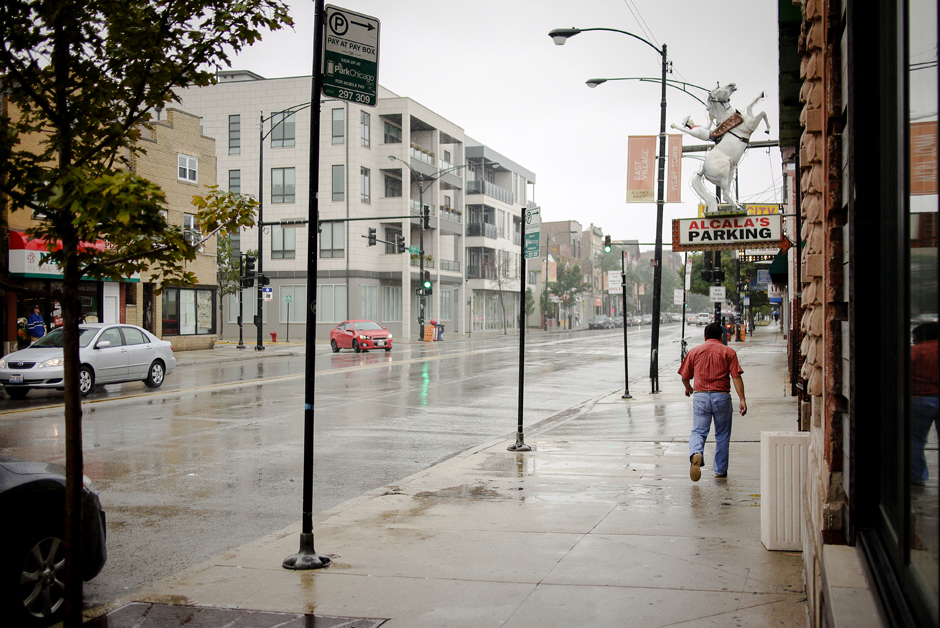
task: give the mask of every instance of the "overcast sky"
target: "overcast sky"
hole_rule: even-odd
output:
[[[742,110],[763,91],[766,98],[755,107],[770,116],[771,135],[757,130],[752,141],[778,138],[777,2],[740,0],[344,0],[336,5],[380,20],[379,83],[399,95],[411,98],[463,128],[464,132],[536,174],[535,200],[542,208],[543,220],[578,220],[585,228],[593,223],[616,239],[655,240],[656,204],[626,204],[626,142],[629,135],[656,135],[660,127],[660,85],[633,81],[611,82],[590,90],[584,83],[589,78],[660,77],[660,54],[639,40],[612,32],[586,32],[557,47],[547,35],[554,27],[613,28],[630,32],[659,46],[665,43],[675,79],[709,88],[734,82],[739,87],[731,103]],[[289,0],[296,29],[273,33],[234,60],[233,69],[248,69],[269,78],[311,74],[313,0]],[[782,192],[779,150],[750,149],[740,164],[740,199],[749,202],[780,202]],[[702,163],[689,157],[683,159],[683,204],[666,204],[664,242],[671,242],[671,219],[695,215],[698,200],[687,181]],[[685,94],[670,88],[667,95],[667,125],[690,115],[700,124],[706,120],[703,106]],[[702,143],[685,135],[685,146]]]

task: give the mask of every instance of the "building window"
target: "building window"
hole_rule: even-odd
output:
[[[242,302],[243,322],[247,323],[254,320],[254,318],[257,313],[257,288],[254,287],[241,290]],[[228,311],[226,317],[227,323],[237,323],[237,319],[239,314],[239,292],[225,296],[225,307]],[[262,302],[262,324],[267,324],[267,307],[266,302]]]
[[[295,168],[273,168],[271,171],[271,187],[272,185],[271,200],[272,203],[291,203],[295,202]]]
[[[232,192],[237,194],[241,194],[241,183],[240,170],[228,170],[228,189]]]
[[[204,243],[202,243],[202,235],[201,230],[195,219],[195,214],[183,213],[183,230],[186,235],[188,241],[194,243],[198,243],[198,252],[204,252]]]
[[[320,257],[325,258],[339,258],[344,256],[344,234],[343,223],[323,223],[320,235]]]
[[[293,112],[287,113],[281,112],[273,115],[271,119],[272,126],[271,133],[271,147],[291,147],[295,145],[295,121]]]
[[[229,154],[240,154],[240,115],[229,115],[228,142]]]
[[[439,317],[441,320],[448,321],[452,320],[452,299],[453,291],[449,290],[440,290],[440,306],[441,312]]]
[[[370,148],[371,144],[371,127],[370,114],[364,111],[361,111],[361,147]]]
[[[332,109],[332,144],[344,144],[345,130],[344,109],[340,108]]]
[[[332,201],[344,201],[344,196],[345,182],[344,177],[344,165],[332,165]]]
[[[371,195],[370,172],[368,168],[361,167],[360,171],[361,177],[361,202],[367,204],[371,204]]]
[[[384,143],[402,143],[402,129],[388,122],[384,122]]]
[[[399,286],[382,286],[382,322],[402,322],[402,288]]]
[[[128,306],[138,306],[138,287],[139,283],[135,282],[128,282],[123,284],[125,291],[125,304]]]
[[[215,291],[211,289],[165,288],[163,293],[162,322],[162,335],[167,336],[211,334],[215,334]]]
[[[241,255],[241,236],[240,229],[236,228],[235,230],[229,233],[230,242],[232,255],[237,256]]]
[[[295,242],[296,228],[285,228],[279,225],[271,225],[271,259],[295,259]]]
[[[280,299],[279,312],[279,322],[283,324],[289,322],[295,324],[306,324],[307,284],[282,284],[279,288]],[[290,296],[290,302],[287,301]]]
[[[385,175],[385,197],[389,198],[394,197],[402,197],[402,180],[396,177]]]
[[[317,285],[317,306],[316,311],[318,323],[337,323],[347,319],[346,300],[347,285],[339,284],[337,285]]]
[[[397,243],[397,238],[402,235],[402,231],[399,229],[386,227],[385,232],[385,239],[387,243],[385,245],[385,254],[398,254]]]
[[[361,295],[361,315],[363,319],[376,321],[379,320],[378,303],[378,286],[368,285],[360,285]]]
[[[178,179],[184,181],[195,183],[198,183],[198,160],[199,159],[182,154],[178,154]]]

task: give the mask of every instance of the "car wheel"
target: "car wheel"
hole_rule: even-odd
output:
[[[150,388],[159,388],[163,383],[165,376],[165,368],[163,363],[159,360],[155,360],[150,366],[147,378],[144,381],[145,385]]]
[[[355,353],[360,353],[361,349],[359,344],[357,340],[353,340],[352,347]]]
[[[26,396],[29,391],[29,388],[24,387],[20,388],[4,388],[5,392],[13,399],[22,399]]]
[[[385,348],[386,353],[391,351],[391,347],[389,347]]]
[[[79,391],[81,396],[86,396],[91,393],[94,388],[94,375],[89,366],[82,366],[79,375]]]
[[[340,349],[339,348],[335,340],[336,339],[331,339],[331,348],[333,353],[338,353]]]
[[[41,529],[35,533],[27,534],[12,543],[9,563],[5,570],[3,587],[9,594],[9,602],[14,612],[14,626],[46,626],[60,619],[64,608],[65,594],[64,581],[65,571],[64,546],[61,533]]]

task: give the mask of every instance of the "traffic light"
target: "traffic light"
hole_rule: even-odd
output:
[[[430,271],[425,270],[424,273],[423,286],[426,295],[430,295],[432,291],[432,285]]]
[[[368,228],[368,246],[375,246],[377,242],[376,228]]]
[[[430,229],[430,209],[429,205],[423,205],[423,221],[422,229]]]
[[[712,280],[720,283],[725,281],[725,271],[722,269],[714,269],[712,272]]]
[[[709,268],[710,269],[703,269],[701,272],[701,280],[707,283],[712,283],[712,275],[713,271]]]
[[[404,253],[406,249],[404,236],[399,234],[396,239],[397,241],[397,247],[398,253]]]
[[[259,285],[264,286],[270,285],[270,277],[266,275],[261,274],[256,276],[258,277],[257,278]]]
[[[255,268],[256,258],[253,256],[245,254],[244,278],[251,278],[255,276],[256,272]]]
[[[243,289],[252,288],[254,285],[254,278],[250,277],[245,277],[241,279],[241,286]]]
[[[606,235],[604,239],[604,251],[609,253],[611,250],[611,236],[607,235]]]

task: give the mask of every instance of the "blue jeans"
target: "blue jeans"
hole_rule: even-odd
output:
[[[717,474],[727,473],[729,458],[729,451],[732,423],[732,415],[733,407],[730,393],[716,392],[695,392],[693,396],[693,426],[689,442],[690,459],[695,453],[704,454],[704,444],[709,433],[712,421],[714,421],[716,445],[715,459],[712,469]]]
[[[911,479],[916,482],[925,482],[930,478],[926,460],[925,449],[931,426],[937,426],[938,418],[938,397],[914,396],[911,403],[912,418],[911,465]]]

